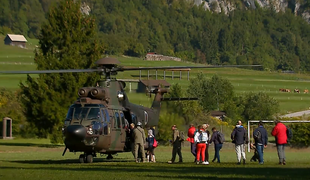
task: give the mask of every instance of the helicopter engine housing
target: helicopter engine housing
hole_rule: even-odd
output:
[[[78,91],[78,95],[81,97],[88,97],[89,94],[91,90],[91,88],[87,87],[82,87],[84,88],[80,88]]]
[[[93,88],[90,93],[92,97],[99,99],[104,99],[105,97],[105,90],[102,88]]]

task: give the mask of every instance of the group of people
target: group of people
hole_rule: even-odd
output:
[[[219,153],[223,146],[223,142],[220,137],[220,133],[215,127],[211,128],[213,133],[210,139],[210,133],[208,130],[209,125],[207,124],[199,125],[197,129],[192,123],[188,130],[188,136],[187,141],[189,141],[191,145],[191,152],[195,158],[194,162],[197,164],[209,164],[209,154],[208,150],[210,145],[214,143],[215,154],[212,162],[216,161],[220,164],[220,155]],[[135,158],[136,162],[140,162],[140,158],[144,162],[156,162],[155,157],[154,150],[156,146],[154,146],[156,142],[154,128],[149,128],[147,137],[145,137],[145,131],[141,126],[141,122],[138,122],[136,128],[133,122],[130,126],[132,152]],[[237,157],[237,164],[246,163],[246,158],[245,147],[248,142],[247,130],[243,126],[241,121],[239,121],[231,134],[231,139],[235,146],[235,150]],[[263,154],[268,142],[268,135],[267,131],[264,127],[262,121],[260,121],[257,128],[253,132],[254,144],[251,143],[251,148],[255,150],[254,156],[250,159],[255,161],[258,159],[259,164],[264,164]],[[288,130],[286,126],[279,121],[275,121],[275,126],[271,133],[275,137],[280,166],[286,164],[285,154],[284,150],[288,140],[288,136],[287,134]],[[173,147],[172,152],[172,159],[167,163],[175,163],[177,153],[179,157],[179,163],[183,163],[181,148],[183,140],[176,125],[171,126],[172,132],[172,138],[171,142]],[[147,144],[147,154],[144,150]]]
[[[219,152],[222,147],[222,142],[219,141],[219,133],[214,126],[212,129],[213,134],[212,135],[210,139],[210,133],[208,130],[209,125],[207,124],[200,125],[196,130],[195,125],[191,124],[188,130],[188,136],[187,141],[191,142],[191,152],[195,158],[194,162],[197,164],[201,163],[206,165],[209,164],[209,154],[208,149],[210,144],[214,143],[215,150],[215,154],[213,159],[212,162],[214,162],[217,160],[218,163],[220,163],[220,157]],[[173,150],[172,151],[172,157],[170,161],[167,162],[170,163],[174,163],[176,158],[176,154],[178,154],[179,158],[179,162],[183,162],[183,160],[181,150],[181,144],[182,140],[180,138],[180,133],[177,128],[174,124],[171,128],[173,132],[172,139]]]
[[[155,149],[154,144],[156,142],[155,137],[155,131],[152,127],[148,129],[148,134],[146,138],[145,136],[145,132],[143,128],[141,127],[143,123],[139,122],[138,122],[136,126],[136,128],[134,123],[130,123],[130,127],[131,147],[132,153],[137,163],[142,162],[156,162],[155,158],[154,149]],[[147,151],[145,154],[145,146],[147,146]]]
[[[216,161],[220,164],[220,155],[219,153],[223,145],[223,141],[220,140],[220,133],[215,127],[211,128],[213,133],[210,139],[210,133],[208,130],[209,125],[205,124],[201,125],[196,129],[192,123],[188,130],[188,136],[187,141],[191,142],[191,152],[195,158],[194,162],[197,164],[209,164],[209,154],[208,150],[210,145],[214,143],[215,154],[212,162]],[[237,164],[246,163],[246,158],[245,147],[248,142],[247,130],[243,126],[241,121],[239,121],[231,134],[231,139],[235,146],[235,150],[237,157]],[[255,151],[254,156],[250,159],[255,161],[258,159],[259,164],[264,164],[264,160],[263,155],[264,150],[267,146],[268,140],[268,135],[267,131],[264,127],[262,121],[260,121],[257,128],[253,131],[254,143],[250,145]],[[284,148],[287,143],[288,139],[287,133],[288,129],[284,124],[277,120],[275,122],[275,126],[271,132],[272,136],[275,136],[278,155],[280,165],[284,165],[286,164]],[[176,155],[177,153],[179,157],[179,162],[183,162],[181,150],[181,145],[182,141],[180,138],[180,133],[175,124],[170,128],[173,130],[171,143],[173,144],[172,156],[171,160],[167,163],[175,163]]]
[[[267,146],[268,140],[268,135],[267,131],[264,127],[262,121],[259,121],[258,126],[253,132],[254,142],[254,144],[251,143],[251,148],[255,150],[253,157],[250,159],[256,161],[258,160],[259,164],[264,164],[264,160],[263,155],[264,150]],[[235,143],[235,149],[237,156],[237,164],[241,164],[241,157],[244,165],[246,163],[246,159],[245,146],[248,142],[248,138],[246,130],[242,125],[242,121],[238,121],[238,123],[235,128],[231,134],[231,138],[233,143]],[[288,134],[287,136],[288,129],[284,124],[277,120],[275,122],[275,126],[270,134],[275,137],[276,141],[276,145],[278,154],[279,162],[280,165],[286,165],[285,153],[284,150],[288,140]]]

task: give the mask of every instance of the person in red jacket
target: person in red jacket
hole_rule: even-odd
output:
[[[187,142],[188,140],[191,144],[191,153],[194,155],[195,159],[195,163],[196,161],[196,145],[194,141],[194,136],[196,129],[193,124],[191,124],[188,130],[188,135]]]
[[[271,134],[273,135],[271,136],[275,136],[276,143],[277,149],[279,160],[279,164],[282,165],[286,165],[285,153],[284,148],[287,143],[287,128],[284,124],[277,120],[276,119],[275,124],[276,125],[273,129]]]

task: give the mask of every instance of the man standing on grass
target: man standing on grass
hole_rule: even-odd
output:
[[[136,129],[135,127],[133,131],[133,132],[135,152],[135,158],[137,163],[140,162],[138,156],[138,150],[142,156],[142,162],[145,162],[145,158],[144,147],[145,141],[146,141],[144,129],[140,126],[142,126],[142,124],[143,123],[139,122],[138,121]]]
[[[238,121],[238,125],[237,123],[236,127],[231,134],[231,138],[235,144],[235,149],[237,156],[237,160],[238,160],[237,164],[241,164],[241,156],[243,159],[243,164],[247,163],[246,162],[245,146],[245,142],[246,144],[248,143],[247,134],[245,129],[242,125],[242,122],[240,121]]]
[[[282,165],[286,165],[285,151],[284,150],[285,146],[287,143],[287,127],[282,123],[278,120],[276,120],[275,123],[276,126],[273,129],[271,134],[273,135],[271,136],[275,136],[276,143],[277,149],[279,160],[279,164]]]
[[[183,162],[181,150],[181,146],[180,135],[179,130],[178,130],[176,125],[173,125],[171,128],[173,132],[172,135],[172,140],[171,142],[173,146],[172,155],[172,157],[170,161],[167,162],[170,164],[175,162],[176,154],[178,154],[179,158],[179,163],[182,163]]]
[[[258,128],[255,129],[253,133],[253,135],[255,142],[256,149],[258,153],[259,157],[259,164],[263,164],[264,163],[263,156],[263,151],[265,146],[265,148],[267,147],[268,137],[266,129],[263,127],[263,123],[261,120],[258,124]]]

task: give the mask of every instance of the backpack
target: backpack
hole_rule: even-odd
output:
[[[204,143],[208,141],[208,134],[204,132],[200,133],[199,137],[200,143]]]
[[[262,135],[260,131],[258,130],[254,136],[255,141],[258,143],[262,143]]]
[[[287,128],[286,132],[287,136],[287,140],[290,141],[292,138],[293,137],[293,133],[291,129],[289,128]]]
[[[179,134],[179,141],[181,142],[185,141],[185,135],[183,131],[182,130]]]
[[[217,137],[220,144],[223,144],[225,140],[225,138],[224,134],[218,131],[218,133]]]

